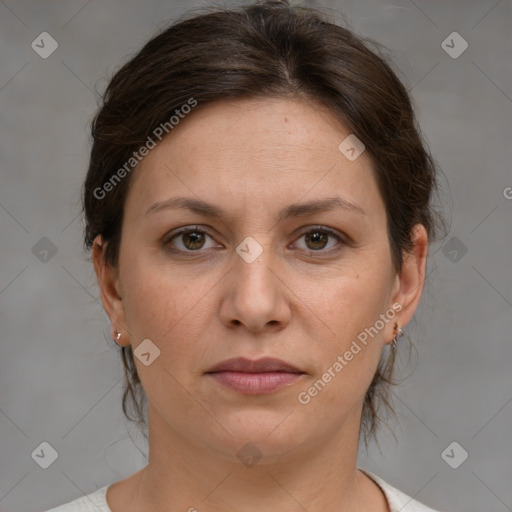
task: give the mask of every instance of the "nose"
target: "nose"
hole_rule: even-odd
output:
[[[262,250],[258,257],[253,260],[249,258],[245,259],[237,253],[233,257],[232,267],[223,281],[222,299],[220,309],[221,320],[227,327],[242,325],[252,332],[258,332],[270,329],[275,330],[281,330],[289,323],[291,316],[289,300],[292,293],[283,278],[278,259],[272,252],[268,244],[259,243]]]

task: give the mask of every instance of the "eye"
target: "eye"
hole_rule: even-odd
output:
[[[188,227],[182,228],[176,232],[171,232],[165,239],[163,243],[166,248],[172,252],[192,256],[194,252],[199,254],[215,247],[215,245],[205,246],[207,238],[214,239],[206,231],[201,229],[197,225],[194,227]],[[298,247],[310,255],[325,254],[330,254],[339,250],[344,243],[344,238],[334,231],[326,227],[318,226],[307,230],[301,233],[298,240],[303,238],[307,247]],[[334,239],[335,243],[326,249],[329,243],[329,238]]]
[[[324,250],[328,243],[329,237],[343,244],[344,241],[342,237],[332,230],[324,227],[316,227],[305,231],[300,235],[299,239],[304,238],[306,245],[304,249],[308,254],[321,253],[328,254],[336,251],[341,248],[339,243],[332,245],[326,250]]]
[[[185,253],[198,252],[202,249],[207,249],[210,247],[205,247],[205,243],[206,237],[213,239],[206,231],[202,230],[196,226],[193,228],[184,228],[175,233],[171,233],[164,241],[164,245],[170,248],[171,251]],[[174,241],[178,241],[178,244]]]

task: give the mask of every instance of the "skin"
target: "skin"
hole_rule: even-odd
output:
[[[123,333],[118,343],[135,347],[148,338],[160,349],[160,356],[147,367],[135,358],[139,375],[148,398],[149,464],[137,473],[110,486],[106,497],[112,512],[199,510],[293,511],[389,511],[383,491],[357,468],[357,453],[363,400],[384,349],[396,332],[395,322],[406,327],[418,306],[423,288],[428,242],[424,227],[418,224],[413,231],[415,245],[398,275],[392,268],[384,202],[379,193],[367,151],[351,162],[337,148],[350,133],[331,113],[310,101],[283,99],[261,99],[219,103],[196,109],[140,162],[125,203],[119,266],[113,269],[104,263],[105,244],[100,235],[94,243],[93,258],[103,304],[114,328]],[[219,361],[239,356],[255,359],[266,356],[281,358],[306,372],[298,382],[267,395],[246,396],[225,388],[203,373]],[[297,402],[298,393],[308,390],[349,347],[358,334],[374,324],[396,302],[403,307],[306,406]],[[340,208],[277,222],[277,214],[286,205],[337,196],[363,207],[366,216]],[[228,210],[226,217],[214,219],[185,210],[167,209],[144,215],[151,204],[180,196],[199,198]],[[238,245],[250,235],[264,250],[256,260],[249,264],[235,252]],[[237,457],[237,451],[251,441],[264,456],[249,469]],[[183,226],[208,232],[196,245],[181,235],[169,243],[170,233]],[[330,228],[346,238],[344,243],[331,236],[310,240],[303,233],[318,226]],[[193,255],[189,258],[169,252],[169,245]]]

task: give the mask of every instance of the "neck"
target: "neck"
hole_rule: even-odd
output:
[[[361,408],[348,416],[344,424],[334,432],[326,432],[322,441],[313,439],[276,456],[267,438],[255,443],[264,455],[255,465],[248,467],[241,463],[235,455],[229,456],[210,447],[198,446],[171,428],[149,403],[148,408],[149,432],[149,458],[148,465],[131,478],[128,503],[137,511],[169,512],[179,510],[193,512],[203,510],[215,512],[237,509],[246,509],[249,503],[252,511],[263,512],[279,510],[289,512],[318,512],[328,510],[339,512],[352,512],[368,508],[378,512],[388,510],[382,491],[367,477],[357,470],[357,454]]]

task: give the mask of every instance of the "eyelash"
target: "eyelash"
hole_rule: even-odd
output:
[[[170,252],[188,257],[193,257],[205,251],[204,249],[192,250],[187,250],[177,249],[171,246],[173,240],[184,234],[193,232],[206,235],[213,238],[208,232],[196,226],[192,228],[190,227],[183,228],[176,232],[171,234],[165,238],[163,244]],[[334,238],[343,245],[346,244],[345,240],[332,229],[321,226],[313,226],[313,227],[303,231],[299,235],[297,240],[305,235],[316,233],[324,233]],[[341,250],[341,246],[327,249],[328,250],[320,249],[316,251],[312,250],[304,250],[308,256],[316,256],[321,255],[328,256]]]

